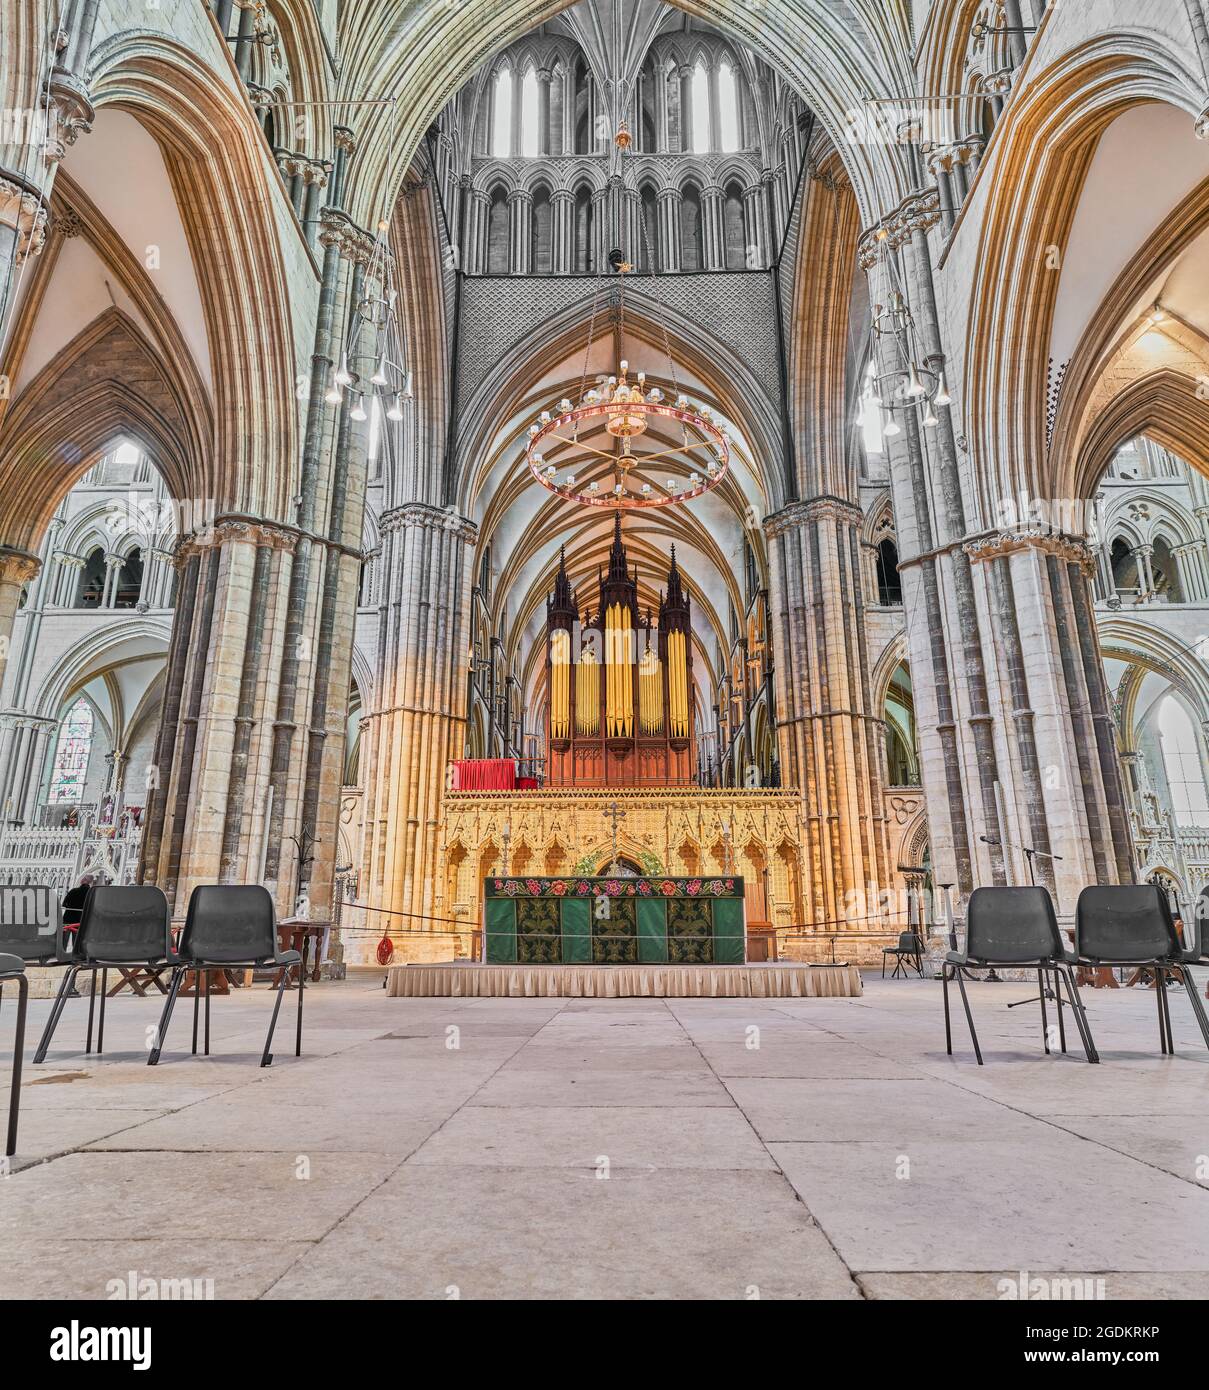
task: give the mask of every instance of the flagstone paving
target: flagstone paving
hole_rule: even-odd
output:
[[[292,999],[283,1010],[271,1069],[257,1066],[270,997],[260,987],[213,999],[212,1055],[190,1057],[190,1009],[183,1004],[159,1068],[144,1065],[158,1001],[121,996],[109,1002],[104,1057],[82,1055],[86,1003],[71,1002],[45,1065],[28,1061],[50,1003],[31,1001],[19,1151],[0,1187],[0,1297],[104,1297],[114,1280],[212,1280],[215,1298],[998,1298],[1035,1279],[1080,1280],[1109,1298],[1209,1296],[1209,1059],[1182,992],[1171,993],[1177,1056],[1162,1057],[1151,990],[1085,992],[1102,1064],[1088,1067],[1069,1028],[1070,1054],[1044,1056],[1037,1007],[1006,1008],[1031,986],[975,983],[970,990],[987,1065],[977,1068],[960,1018],[955,1019],[956,1056],[946,1056],[939,984],[868,979],[860,1000],[387,999],[373,974],[308,991],[304,1057],[293,1057]],[[0,1083],[6,1096],[15,1010],[7,997],[0,1013]]]

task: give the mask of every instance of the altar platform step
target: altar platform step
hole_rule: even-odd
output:
[[[609,998],[642,997],[715,997],[764,998],[859,997],[863,991],[857,966],[792,963],[713,965],[529,965],[452,962],[445,964],[410,964],[392,967],[387,976],[386,994],[397,997],[586,997]]]

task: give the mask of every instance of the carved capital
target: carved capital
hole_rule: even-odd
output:
[[[764,532],[770,539],[818,520],[836,521],[858,528],[863,522],[863,513],[859,507],[840,498],[829,496],[823,496],[803,502],[792,502],[764,520]]]
[[[16,259],[21,261],[32,255],[38,255],[45,244],[48,216],[48,207],[29,186],[6,175],[0,175],[0,226],[12,229],[16,235]]]
[[[42,562],[36,555],[13,547],[0,546],[0,584],[21,585],[33,579],[38,574]]]
[[[462,516],[453,508],[442,509],[418,502],[411,502],[384,512],[379,519],[379,527],[381,532],[398,531],[418,528],[449,531],[466,544],[473,543],[479,533],[476,524]]]
[[[1095,555],[1086,543],[1078,539],[1037,528],[1028,528],[1021,530],[1000,532],[980,537],[963,545],[964,552],[972,562],[991,560],[1022,550],[1035,549],[1055,556],[1065,562],[1077,564],[1086,575],[1090,576],[1095,570]]]
[[[323,247],[335,246],[342,258],[367,265],[372,256],[375,242],[373,237],[359,227],[345,214],[337,209],[326,207],[319,211],[320,227],[318,238]]]
[[[293,553],[297,546],[298,534],[294,529],[253,517],[228,516],[217,518],[212,525],[203,530],[178,538],[170,562],[179,570],[192,556],[229,543],[243,543],[257,547],[266,546],[288,553]]]

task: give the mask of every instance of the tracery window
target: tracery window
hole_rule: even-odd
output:
[[[691,77],[691,147],[693,153],[707,153],[710,148],[710,117],[708,77],[703,62],[699,59]]]
[[[723,61],[718,70],[718,92],[720,147],[723,152],[738,151],[741,147],[740,125],[736,77],[733,70],[728,62]]]
[[[1168,784],[1172,814],[1179,826],[1209,826],[1209,791],[1206,787],[1198,737],[1187,711],[1177,698],[1168,694],[1161,702],[1158,712],[1158,728],[1161,742],[1163,762]]]
[[[81,695],[69,709],[63,721],[56,750],[48,798],[49,803],[77,802],[82,801],[94,730],[94,716],[91,704]]]
[[[534,69],[531,65],[525,73],[522,80],[520,96],[520,156],[529,158],[540,155],[539,99],[538,79]]]
[[[495,158],[508,158],[511,153],[511,140],[513,97],[513,76],[510,68],[503,66],[496,75],[492,115],[492,132],[491,153]]]

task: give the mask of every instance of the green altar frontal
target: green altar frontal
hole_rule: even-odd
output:
[[[745,959],[744,888],[742,878],[510,878],[487,878],[484,897],[484,962],[491,964],[743,964]]]

